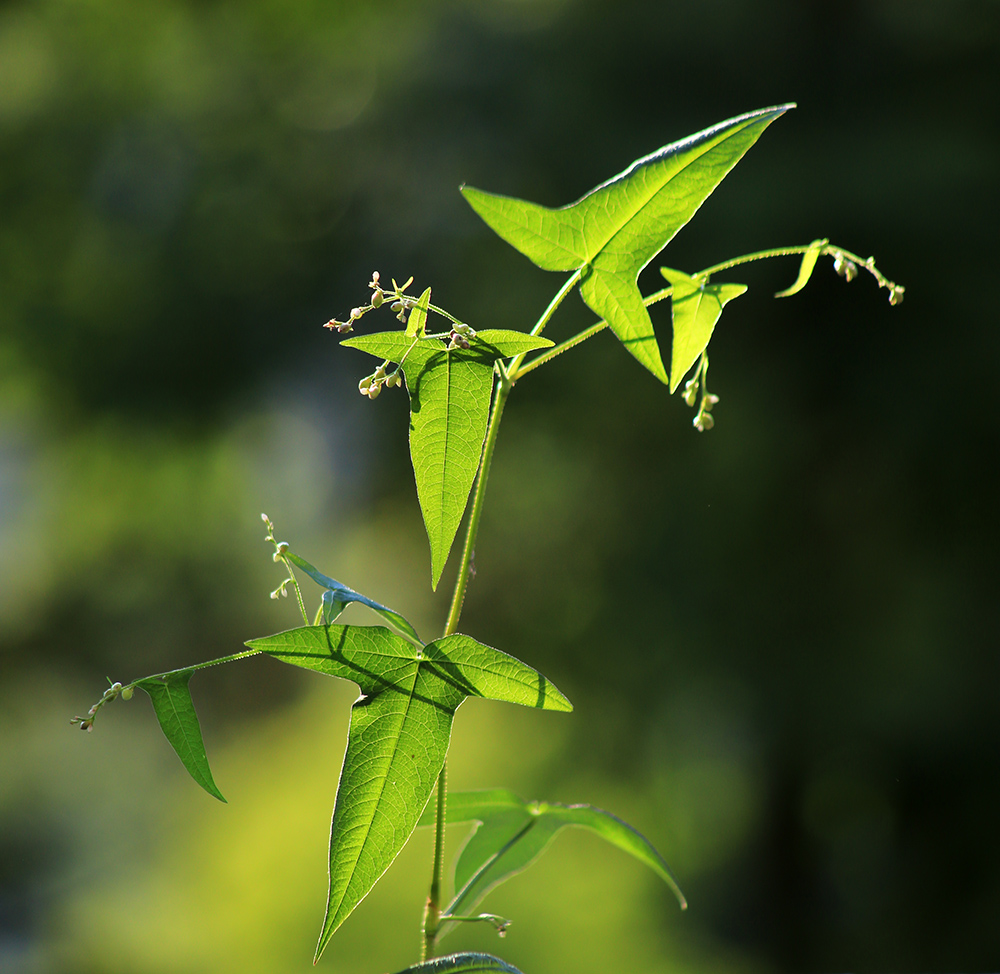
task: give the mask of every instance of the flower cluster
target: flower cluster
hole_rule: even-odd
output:
[[[124,686],[119,682],[114,682],[109,687],[98,702],[89,709],[86,717],[76,716],[70,719],[71,724],[78,724],[81,730],[91,732],[96,715],[105,704],[115,699],[120,695],[125,700],[131,699],[133,692],[133,686]]]
[[[851,259],[855,255],[849,255],[839,250],[833,250],[835,272],[849,282],[857,277],[859,269],[855,260],[859,261],[862,267],[875,277],[880,287],[886,288],[889,292],[888,302],[894,306],[899,305],[903,300],[905,288],[887,279],[876,267],[874,257],[869,257],[862,262],[859,258]]]
[[[387,374],[387,368],[390,364],[387,359],[374,373],[360,380],[358,388],[360,393],[372,400],[378,397],[383,386],[390,388],[402,385],[402,374],[398,367],[392,372]]]
[[[372,296],[368,304],[352,308],[346,321],[341,321],[335,318],[325,323],[323,327],[345,334],[353,332],[354,323],[370,311],[379,309],[388,300],[392,300],[391,309],[396,312],[398,320],[405,324],[407,313],[416,305],[416,300],[404,292],[413,281],[412,275],[405,283],[399,286],[393,278],[391,291],[384,290],[380,283],[380,275],[378,271],[374,271],[368,286],[372,291]]]

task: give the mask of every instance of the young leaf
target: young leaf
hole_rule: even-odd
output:
[[[671,301],[673,324],[673,336],[670,391],[674,392],[686,373],[706,348],[725,305],[734,298],[746,292],[747,286],[739,284],[708,284],[703,277],[688,275],[682,271],[661,267],[661,273],[673,286]]]
[[[596,188],[574,203],[557,210],[464,186],[462,192],[475,211],[501,237],[546,271],[582,271],[581,295],[590,308],[605,320],[632,355],[666,385],[668,381],[650,318],[636,284],[639,273],[692,216],[770,123],[794,105],[786,104],[744,114],[718,124],[638,160],[621,173]]]
[[[485,330],[472,339],[470,349],[450,349],[439,339],[414,340],[396,331],[352,338],[341,343],[402,365],[410,398],[410,449],[418,496],[431,550],[432,588],[436,589],[467,504],[468,497],[479,466],[487,426],[493,382],[493,368],[495,359],[552,344],[547,340],[515,332]]]
[[[188,685],[194,670],[186,669],[160,676],[143,679],[133,684],[148,694],[151,699],[155,713],[163,733],[194,780],[210,794],[225,803],[225,799],[214,782],[208,761],[197,715],[194,708]]]
[[[333,814],[330,847],[330,886],[327,911],[316,953],[318,959],[332,935],[383,874],[407,840],[427,802],[445,760],[454,713],[466,696],[474,695],[552,710],[572,710],[567,699],[536,670],[505,654],[458,633],[429,644],[421,650],[383,627],[334,626],[305,627],[246,643],[250,647],[292,664],[356,682],[363,693],[353,706],[346,753]]]
[[[542,853],[557,833],[569,825],[587,828],[653,869],[674,892],[683,909],[687,904],[666,863],[647,839],[616,816],[592,806],[523,801],[511,792],[502,789],[493,791],[453,793],[448,796],[447,823],[476,822],[477,827],[460,852],[455,869],[456,895],[441,916],[444,923],[448,915],[471,911],[491,889],[527,867]],[[419,824],[428,825],[434,821],[426,811]]]
[[[407,968],[398,974],[490,974],[495,971],[504,974],[522,974],[519,970],[506,962],[491,955],[471,952],[464,952],[433,959]]]
[[[421,338],[424,336],[428,309],[431,295],[431,288],[428,287],[418,300],[416,305],[411,309],[405,330],[405,336]]]
[[[776,298],[790,296],[802,290],[808,282],[824,246],[829,243],[829,239],[816,239],[809,245],[809,249],[803,255],[796,281],[788,288],[775,294]]]
[[[347,587],[320,572],[304,559],[287,549],[284,556],[302,570],[319,585],[325,589],[323,596],[324,622],[329,625],[338,617],[346,606],[352,602],[359,602],[374,610],[399,631],[422,646],[422,643],[414,627],[399,613]]]

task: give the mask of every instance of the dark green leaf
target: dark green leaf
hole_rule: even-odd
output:
[[[336,626],[305,627],[246,643],[283,661],[358,683],[363,694],[353,706],[347,749],[334,811],[330,847],[330,889],[327,912],[317,951],[318,958],[332,935],[393,861],[419,820],[445,760],[455,711],[466,696],[474,695],[552,710],[572,710],[566,698],[539,673],[512,657],[458,633],[429,644],[421,650],[383,627]]]
[[[586,303],[604,320],[635,358],[663,382],[668,383],[650,318],[636,284],[639,273],[688,221],[769,124],[793,106],[788,104],[740,115],[645,156],[574,203],[557,210],[464,186],[462,191],[469,203],[496,233],[546,271],[582,271],[581,293]]]
[[[214,781],[209,765],[198,720],[188,686],[191,677],[195,671],[191,669],[184,669],[160,676],[143,679],[134,684],[149,695],[160,726],[167,739],[194,780],[210,794],[222,802],[226,801]]]
[[[673,333],[670,392],[674,392],[686,373],[706,348],[725,305],[734,298],[746,292],[747,286],[739,284],[708,284],[703,277],[688,275],[684,272],[661,267],[661,274],[674,286],[671,298]]]
[[[488,954],[465,952],[438,958],[409,967],[398,974],[489,974],[489,972],[500,972],[500,974],[522,974],[518,969],[500,959]]]

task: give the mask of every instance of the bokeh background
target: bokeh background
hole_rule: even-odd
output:
[[[751,291],[726,311],[711,349],[717,429],[699,436],[690,415],[605,333],[520,383],[505,416],[463,629],[540,667],[577,705],[568,718],[470,700],[457,716],[451,787],[509,786],[526,797],[597,803],[636,824],[667,855],[692,905],[684,915],[652,874],[587,834],[562,834],[544,860],[485,901],[515,922],[506,941],[470,928],[443,945],[496,951],[528,972],[984,971],[1000,965],[1000,733],[996,517],[998,334],[995,306],[1000,7],[994,0],[323,0],[134,0],[15,0],[0,7],[0,969],[13,974],[274,974],[308,970],[325,900],[327,830],[354,689],[261,658],[199,674],[192,685],[224,806],[194,786],[160,735],[145,697],[107,708],[91,736],[70,728],[106,684],[236,651],[245,639],[295,625],[294,605],[266,597],[279,580],[258,515],[323,570],[407,614],[424,633],[442,625],[453,566],[435,595],[406,450],[406,403],[398,391],[371,403],[355,391],[371,364],[319,326],[363,300],[371,270],[434,288],[435,300],[477,326],[529,328],[559,283],[489,234],[455,192],[461,182],[560,206],[660,145],[743,111],[793,99],[801,106],[775,123],[662,258],[690,271],[746,251],[824,237],[877,260],[908,292],[896,309],[867,277],[846,285],[824,261],[805,293],[774,302],[797,272],[794,257],[733,272]],[[415,960],[431,841],[420,833],[326,951],[323,967],[347,974],[396,970]],[[550,329],[559,338],[593,320],[573,297]],[[655,320],[668,346],[669,318],[661,306]]]

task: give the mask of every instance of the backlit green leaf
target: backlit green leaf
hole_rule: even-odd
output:
[[[536,670],[503,653],[458,633],[429,644],[421,650],[384,627],[336,626],[305,627],[246,643],[283,661],[358,683],[363,694],[353,706],[347,748],[333,816],[330,847],[330,888],[327,912],[317,950],[318,958],[332,935],[389,866],[407,840],[427,802],[445,760],[455,710],[469,694],[552,710],[571,710],[568,700]]]
[[[160,676],[140,680],[133,684],[150,696],[157,719],[165,736],[194,780],[210,794],[222,802],[226,801],[215,783],[209,766],[197,715],[194,708],[188,685],[195,669],[184,669]]]
[[[471,340],[473,348],[486,347],[494,358],[511,357],[519,354],[553,346],[554,342],[546,338],[512,330],[490,329],[485,329],[477,332]]]
[[[495,359],[550,345],[551,341],[511,331],[485,330],[472,339],[469,350],[451,349],[440,339],[413,340],[399,332],[381,333],[346,340],[343,344],[402,365],[410,398],[410,449],[418,496],[431,551],[432,587],[436,589],[467,504],[468,497],[479,466],[487,426],[493,382],[493,370]]]
[[[477,826],[460,852],[455,869],[456,895],[442,915],[442,922],[449,915],[471,912],[492,888],[526,868],[542,853],[557,833],[569,825],[587,828],[654,870],[674,892],[684,909],[686,902],[666,863],[649,841],[636,830],[612,814],[589,805],[564,805],[556,803],[526,802],[506,789],[489,791],[450,793],[447,804],[447,823],[476,822]],[[419,824],[433,824],[432,809],[427,809]],[[452,923],[442,930],[454,928]]]
[[[802,258],[798,275],[796,281],[788,288],[775,294],[777,298],[790,296],[802,290],[808,282],[824,246],[830,242],[824,238],[815,240],[809,245],[809,249],[805,252]]]
[[[408,337],[423,337],[425,332],[427,315],[431,294],[431,288],[427,288],[418,300],[416,305],[410,311],[404,334]]]
[[[793,106],[786,104],[737,116],[650,154],[568,206],[556,209],[467,187],[461,189],[468,202],[497,234],[546,271],[582,271],[581,293],[585,303],[603,319],[631,353],[662,382],[668,382],[651,322],[636,283],[640,272],[692,216],[770,123]]]
[[[673,324],[673,336],[670,391],[674,392],[686,373],[706,348],[723,309],[727,303],[747,290],[747,286],[739,284],[707,284],[704,278],[668,268],[661,268],[661,273],[673,286],[671,301]]]

